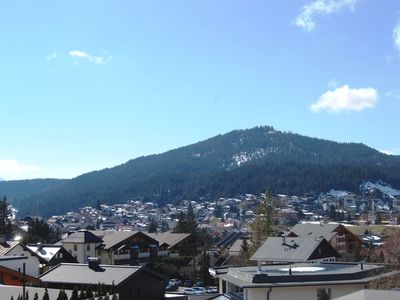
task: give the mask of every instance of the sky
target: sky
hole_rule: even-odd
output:
[[[72,178],[87,172],[115,166],[140,156],[160,153],[237,129],[243,129],[269,124],[278,130],[342,142],[362,143],[388,154],[400,155],[400,1],[396,0],[196,0],[121,0],[117,1],[89,0],[56,1],[52,0],[8,0],[0,2],[0,178],[7,180],[39,178]]]

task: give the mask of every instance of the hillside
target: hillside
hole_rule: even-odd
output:
[[[400,187],[400,157],[383,154],[362,144],[348,143],[338,143],[274,130],[272,127],[257,127],[252,129],[237,130],[161,154],[137,158],[115,167],[85,174],[43,191],[30,194],[9,195],[9,199],[19,208],[22,214],[42,214],[47,215],[60,213],[87,205],[94,205],[98,199],[104,203],[122,202],[135,198],[162,203],[178,202],[183,199],[211,199],[222,196],[234,196],[238,194],[263,192],[268,187],[275,193],[298,194],[323,192],[333,188],[357,191],[359,184],[364,180],[374,181],[381,180],[396,187]],[[6,182],[1,182],[0,187],[0,194],[4,194]],[[21,181],[20,190],[24,190],[26,183]]]

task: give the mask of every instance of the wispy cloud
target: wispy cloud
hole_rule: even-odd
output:
[[[332,79],[328,82],[328,87],[333,89],[337,88],[340,84],[338,80],[334,78]]]
[[[112,60],[112,56],[107,53],[109,52],[103,51],[104,54],[102,55],[92,55],[87,52],[80,50],[72,50],[68,53],[71,57],[79,59],[85,59],[90,62],[97,64],[105,64],[111,61]]]
[[[400,52],[400,21],[395,27],[393,31],[393,36],[394,42],[396,49],[398,49]]]
[[[392,91],[387,91],[385,94],[386,97],[389,98],[395,99],[398,100],[400,99],[400,93]]]
[[[356,4],[359,0],[316,0],[312,2],[303,6],[300,14],[295,20],[295,25],[305,30],[310,32],[315,29],[316,26],[315,17],[321,15],[330,15],[338,12],[343,9],[347,9],[354,10]]]
[[[366,88],[351,89],[347,84],[342,87],[332,90],[328,91],[321,96],[318,101],[310,106],[311,110],[314,112],[318,112],[324,110],[335,113],[346,111],[359,111],[363,110],[367,108],[373,108],[376,104],[378,100],[378,91],[375,89],[370,87]]]
[[[54,52],[46,56],[47,61],[50,61],[57,58],[58,57],[58,53],[56,52]]]
[[[13,159],[6,159],[4,160],[0,160],[0,177],[3,178],[11,178],[18,174],[28,172],[39,171],[41,167],[34,165],[23,164]]]

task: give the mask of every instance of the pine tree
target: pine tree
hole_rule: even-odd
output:
[[[37,291],[34,295],[34,296],[33,300],[38,300],[39,298]]]
[[[78,288],[75,286],[73,290],[71,295],[70,300],[79,300],[78,292]]]
[[[86,299],[87,297],[86,296],[86,292],[85,294],[84,288],[81,287],[81,290],[79,294],[79,299]]]
[[[47,288],[45,288],[45,292],[42,298],[42,300],[50,300]]]
[[[90,285],[88,285],[86,291],[86,298],[92,298],[94,297],[92,289],[92,286]]]
[[[10,238],[12,232],[11,217],[12,216],[6,196],[2,196],[4,197],[0,200],[0,234],[6,236],[6,238]]]

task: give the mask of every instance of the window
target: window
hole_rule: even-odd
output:
[[[74,244],[74,251],[78,250],[78,245],[76,244]]]
[[[87,247],[87,251],[90,251],[90,244],[88,244]]]
[[[317,289],[317,300],[331,300],[331,289],[329,288],[325,289]]]

